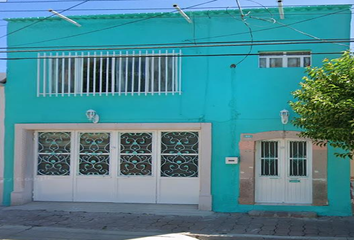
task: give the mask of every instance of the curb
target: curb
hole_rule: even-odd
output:
[[[189,233],[185,235],[187,235],[201,240],[219,240],[223,239],[232,240],[241,240],[245,239],[256,240],[264,240],[269,239],[276,240],[274,239],[285,240],[317,240],[354,240],[354,238],[352,237],[336,237],[314,236],[281,236],[267,235],[245,234],[219,234],[221,235],[213,234],[197,234]]]

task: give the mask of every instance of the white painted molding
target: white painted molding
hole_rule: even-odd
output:
[[[61,124],[15,124],[15,131],[14,168],[14,190],[11,194],[11,205],[18,205],[33,201],[32,200],[33,184],[33,158],[29,158],[28,156],[34,156],[33,151],[33,134],[35,131],[66,130],[124,130],[195,130],[200,130],[201,134],[201,144],[199,165],[200,183],[199,208],[201,210],[206,210],[210,211],[212,209],[211,186],[211,141],[212,137],[211,128],[211,123],[124,123],[72,124]]]

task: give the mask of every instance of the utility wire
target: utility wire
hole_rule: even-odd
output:
[[[11,4],[26,3],[30,4],[37,3],[60,3],[58,4],[65,2],[80,2],[80,0],[45,0],[41,1],[35,0],[29,0],[15,1],[11,0],[6,2],[1,2],[0,5],[2,4],[4,5]],[[145,0],[91,0],[91,2],[135,2],[141,2]],[[294,4],[292,5],[287,5],[287,7],[297,7],[304,6],[304,4]],[[249,5],[248,6],[244,6],[244,8],[256,8],[259,6]],[[328,4],[328,6],[334,5],[332,6],[343,5],[351,5],[349,4]],[[279,6],[275,5],[267,5],[266,7],[276,8]],[[308,5],[305,4],[307,7]]]
[[[87,8],[81,9],[74,9],[70,10],[71,12],[86,11],[148,11],[152,10],[157,11],[167,11],[175,9],[173,8],[101,8]],[[8,9],[6,10],[0,10],[0,12],[9,12],[7,13],[16,12],[46,12],[49,10],[45,9]],[[209,10],[214,9],[223,10],[228,9],[235,10],[234,7],[228,7],[224,6],[226,7],[199,7],[191,8],[189,9],[196,10]],[[287,13],[287,15],[314,15],[314,13],[307,13],[303,12],[305,13]],[[325,12],[316,12],[316,14],[322,14]],[[65,9],[57,9],[57,11],[62,11]],[[354,14],[354,13],[340,13],[343,14]],[[257,15],[262,15],[261,13],[257,13]],[[91,3],[92,0],[90,0]]]
[[[58,38],[51,39],[35,42],[24,44],[17,45],[17,46],[21,46],[35,44],[40,43],[53,41],[57,40],[66,39],[79,36],[90,34],[96,32],[98,32],[116,28],[140,22],[145,21],[159,17],[164,15],[167,13],[160,13],[160,14],[146,18],[136,20],[120,24],[112,26],[86,32],[72,35],[67,36]],[[189,8],[203,5],[218,1],[219,0],[213,0],[205,2],[199,4],[193,5],[182,9],[189,9]],[[178,10],[173,10],[175,11],[169,12],[170,13],[175,12]],[[87,1],[89,0],[85,0]]]
[[[0,37],[0,39],[4,38],[15,33],[27,28],[34,25],[39,23],[52,17],[53,16],[55,16],[55,14],[53,14],[49,16],[45,18],[44,18],[32,23],[27,25],[23,27],[6,34]],[[65,11],[71,10],[71,9],[81,5],[91,0],[84,0],[77,4],[66,9],[62,11],[60,11],[60,13],[67,12]]]
[[[81,0],[62,0],[58,1],[56,0],[52,0],[34,1],[31,0],[27,1],[13,1],[1,2],[0,5],[3,4],[10,4],[27,3],[55,3],[72,2],[81,2]],[[140,1],[144,1],[142,0],[90,0],[93,2],[112,2],[110,1],[117,2],[129,2]]]
[[[70,45],[50,46],[46,46],[24,47],[0,47],[0,49],[49,49],[54,50],[54,49],[63,51],[67,51],[67,48],[90,48],[99,47],[103,48],[114,47],[129,47],[134,48],[139,47],[170,46],[170,48],[177,47],[174,45],[179,45],[183,46],[186,45],[190,45],[193,43],[180,42],[174,43],[164,43],[142,44],[121,44],[99,45]],[[193,42],[194,45],[215,44],[234,44],[249,43],[253,42],[258,43],[267,43],[271,42],[272,43],[287,42],[300,43],[298,44],[304,43],[309,44],[314,43],[314,44],[318,42],[318,40],[312,39],[270,39],[266,40],[242,41],[222,41],[214,42],[216,41],[202,42]],[[339,39],[322,39],[331,42],[350,42],[354,40],[354,38],[343,38]]]
[[[183,58],[194,57],[224,57],[243,56],[258,56],[262,54],[257,53],[252,53],[248,54],[238,53],[232,54],[234,53],[228,53],[226,54],[185,54],[178,56]],[[35,57],[12,57],[8,58],[0,58],[0,60],[33,60],[33,59],[37,60],[39,58]],[[343,52],[312,52],[311,55],[326,55],[339,54],[343,54]],[[110,58],[128,58],[132,56],[127,56],[121,55],[123,56],[107,56]],[[165,57],[169,57],[171,56],[161,55],[158,54],[153,56],[158,57],[164,58]],[[72,56],[70,57],[77,58],[87,58],[87,56]],[[52,58],[56,57],[58,56],[52,56]]]
[[[273,13],[266,7],[260,3],[256,1],[252,0],[246,0],[255,3],[263,7],[269,13],[271,17],[270,20],[262,18],[254,17],[250,16],[248,17],[264,21],[270,22],[274,24],[275,23],[282,26],[286,27],[295,31],[301,34],[312,38],[318,40],[326,42],[322,39],[311,34],[305,32],[293,27],[278,21],[273,17]],[[334,43],[332,42],[334,44],[347,47],[349,48],[351,46],[344,44],[338,43]]]
[[[35,44],[44,43],[57,40],[66,39],[83,35],[89,34],[106,30],[123,26],[137,22],[151,19],[160,16],[164,15],[166,13],[162,13],[158,15],[153,17],[140,19],[135,21],[128,22],[123,24],[116,25],[109,27],[101,29],[93,30],[88,32],[72,35],[46,40],[28,43],[17,45],[13,47],[18,47]],[[315,17],[295,22],[288,24],[289,25],[294,25],[300,23],[306,22],[321,18],[342,12],[347,11],[347,9],[343,10],[339,11],[333,12]],[[196,40],[211,39],[225,37],[234,36],[238,35],[249,34],[249,31],[245,32],[241,32],[237,33],[220,35],[207,37],[200,38],[194,39]],[[278,26],[276,27],[272,27],[253,31],[253,33],[256,32],[266,31],[281,28],[285,26]],[[190,42],[193,40],[186,40],[186,42]],[[188,8],[193,7],[192,5]]]
[[[318,16],[312,18],[306,19],[288,24],[288,26],[306,22],[329,16],[342,12],[347,11],[347,9],[343,10],[342,10]],[[250,32],[246,31],[248,32],[242,32],[227,34],[212,36],[208,37],[204,37],[196,39],[197,40],[209,39],[227,37],[241,35],[247,34]],[[266,31],[281,28],[285,27],[283,26],[278,26],[274,27],[266,28],[264,29],[254,30],[253,33],[258,32]]]
[[[214,44],[196,45],[191,43],[188,45],[163,46],[150,46],[139,47],[135,46],[129,47],[121,47],[99,48],[84,48],[62,49],[48,49],[26,50],[6,50],[0,51],[0,53],[20,53],[43,52],[50,52],[81,51],[101,51],[124,50],[135,50],[158,49],[165,49],[174,48],[183,49],[192,48],[215,47],[241,47],[250,46],[249,54],[252,50],[253,46],[277,45],[285,45],[308,44],[321,44],[336,43],[334,42],[325,42],[321,40],[316,42],[312,41],[306,42],[278,42],[258,43],[254,43],[252,40],[250,43],[234,44]],[[343,40],[341,41],[335,41],[338,42],[354,42],[354,40]]]

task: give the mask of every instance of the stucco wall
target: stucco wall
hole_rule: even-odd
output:
[[[349,161],[336,159],[333,155],[334,150],[329,148],[328,159],[328,190],[329,206],[322,207],[304,206],[281,206],[239,205],[237,200],[239,195],[239,165],[225,165],[225,156],[239,156],[238,142],[242,133],[252,133],[281,130],[297,131],[291,124],[284,125],[280,122],[279,111],[285,108],[290,110],[288,103],[292,98],[290,93],[299,87],[299,83],[304,75],[304,68],[258,68],[258,56],[250,55],[237,68],[230,68],[230,64],[236,64],[245,56],[222,56],[184,57],[182,61],[182,95],[158,96],[122,96],[44,97],[36,97],[36,59],[31,59],[9,62],[8,69],[6,112],[6,153],[4,203],[8,206],[13,188],[14,124],[21,123],[87,123],[85,113],[87,109],[95,109],[99,114],[101,123],[136,123],[211,122],[213,127],[212,138],[212,184],[213,210],[219,212],[245,212],[253,209],[268,210],[314,211],[324,215],[348,215],[350,211],[349,188]],[[250,41],[248,29],[242,22],[237,20],[236,12],[227,13],[212,15],[205,14],[198,16],[189,13],[195,24],[189,24],[181,17],[154,18],[118,27],[114,27],[137,19],[76,19],[83,27],[78,28],[63,21],[45,21],[9,36],[9,47],[26,43],[41,42],[30,46],[88,46],[157,43],[188,43],[196,41]],[[298,14],[289,14],[282,22],[287,24],[303,21],[292,26],[321,38],[349,38],[349,30],[350,14],[328,14],[341,10],[329,8],[314,9]],[[309,39],[293,30],[262,21],[249,19],[253,32],[254,40]],[[260,51],[274,51],[307,50],[315,53],[338,52],[344,50],[343,46],[327,44],[266,45],[253,46],[252,53]],[[189,48],[183,49],[183,55],[238,54],[249,53],[250,46],[239,47]],[[111,29],[84,35],[46,42],[42,41],[98,30],[104,27]],[[13,31],[30,23],[25,21],[9,23],[9,31]],[[323,57],[334,57],[339,55],[317,55],[312,56],[313,65],[320,65]],[[12,53],[9,57],[22,57],[35,58],[37,53]],[[257,16],[265,16],[265,10]],[[345,13],[351,13],[347,8]],[[295,115],[290,111],[290,117]]]

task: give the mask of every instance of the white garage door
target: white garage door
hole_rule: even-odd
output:
[[[97,202],[153,203],[194,204],[199,203],[199,178],[198,174],[199,148],[199,131],[141,131],[137,132],[131,131],[127,132],[117,131],[98,132],[88,131],[63,131],[59,132],[52,131],[48,132],[37,132],[34,189],[34,201],[64,201]]]

